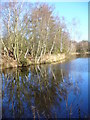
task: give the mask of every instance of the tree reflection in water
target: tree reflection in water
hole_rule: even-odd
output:
[[[66,117],[71,117],[73,110],[72,105],[73,107],[73,102],[75,103],[75,101],[73,101],[69,102],[70,104],[68,105],[68,96],[69,92],[74,91],[75,95],[79,94],[79,92],[78,83],[74,84],[69,73],[69,69],[68,71],[62,70],[58,64],[56,68],[52,65],[42,65],[40,66],[30,66],[29,68],[25,67],[26,68],[11,69],[7,69],[2,71],[2,86],[3,106],[3,118],[27,118],[53,118],[58,117],[63,115]],[[79,112],[80,114],[80,111],[78,107]]]

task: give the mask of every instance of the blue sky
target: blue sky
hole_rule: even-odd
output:
[[[88,2],[59,2],[55,3],[56,2],[52,3],[48,3],[51,5],[54,5],[55,7],[55,14],[56,12],[58,16],[59,14],[59,18],[60,17],[64,16],[66,20],[67,24],[67,28],[68,27],[70,32],[71,28],[68,26],[71,26],[70,22],[71,22],[73,18],[75,18],[77,22],[77,26],[75,27],[74,32],[76,31],[78,33],[73,34],[72,32],[72,39],[74,39],[74,37],[77,41],[84,40],[88,40]]]

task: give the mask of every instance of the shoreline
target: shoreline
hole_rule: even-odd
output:
[[[22,66],[21,64],[18,65],[16,61],[11,58],[7,58],[6,56],[3,56],[0,61],[1,65],[0,63],[0,70],[4,69],[15,68],[23,67],[27,67],[31,65],[38,65],[49,64],[53,64],[62,63],[68,60],[69,58],[70,60],[72,56],[76,56],[75,57],[79,55],[81,56],[82,55],[83,56],[90,55],[90,53],[88,52],[84,53],[74,53],[64,54],[66,53],[58,54],[52,54],[50,55],[48,54],[42,57],[40,62],[33,62],[29,60],[31,59],[27,59],[28,62],[27,65]]]

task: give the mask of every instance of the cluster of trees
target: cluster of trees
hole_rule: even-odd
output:
[[[20,63],[21,58],[22,60],[23,58],[25,62],[25,58],[29,55],[30,57],[35,59],[35,61],[40,61],[42,55],[49,54],[64,52],[69,51],[70,42],[69,41],[70,39],[68,31],[65,24],[64,17],[61,21],[59,17],[54,15],[53,11],[53,7],[52,7],[47,4],[43,3],[44,4],[37,3],[33,5],[34,4],[26,3],[20,3],[14,2],[16,3],[11,2],[8,3],[2,3],[2,8],[1,13],[2,17],[3,33],[3,37],[1,37],[2,47],[3,54],[7,54],[7,56],[11,56]]]
[[[71,46],[70,35],[66,25],[64,17],[61,19],[57,16],[55,16],[54,12],[53,7],[45,3],[37,3],[33,4],[29,3],[7,2],[9,3],[2,3],[0,13],[2,17],[1,16],[2,28],[2,33],[3,33],[1,37],[2,49],[2,54],[13,57],[18,63],[26,62],[25,61],[27,57],[34,59],[35,62],[39,62],[42,56],[46,54],[53,54],[70,52],[72,51]]]
[[[71,43],[71,48],[72,52],[83,53],[87,53],[88,52],[89,54],[90,50],[90,42],[86,40],[83,40],[79,42],[73,41]]]
[[[84,40],[82,41],[78,43],[77,42],[76,48],[76,52],[85,53],[86,52],[90,52],[90,42]]]

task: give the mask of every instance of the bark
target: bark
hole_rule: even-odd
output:
[[[50,50],[50,55],[53,49],[55,44],[55,41],[54,41]]]
[[[28,53],[28,48],[25,54],[24,58],[26,58],[26,57]]]

